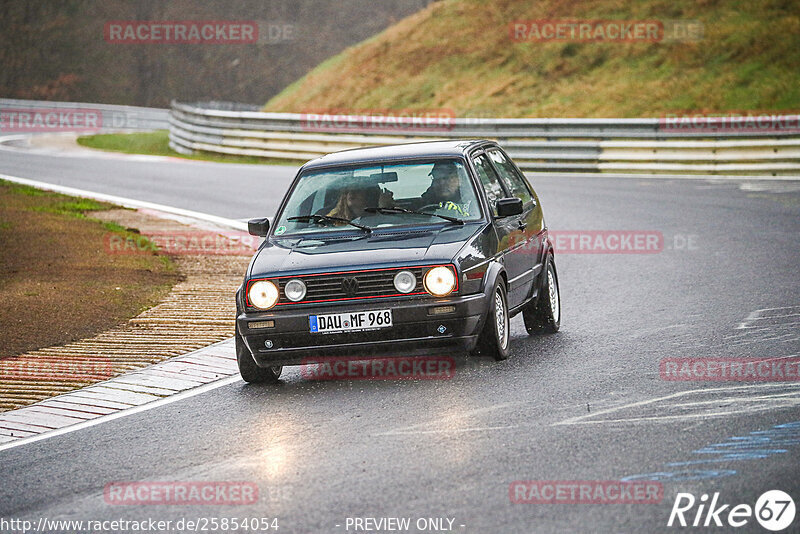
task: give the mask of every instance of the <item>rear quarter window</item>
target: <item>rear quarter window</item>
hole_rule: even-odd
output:
[[[516,169],[501,150],[493,149],[487,151],[501,178],[512,194],[526,203],[532,200],[532,194],[528,186],[522,176],[520,176]]]

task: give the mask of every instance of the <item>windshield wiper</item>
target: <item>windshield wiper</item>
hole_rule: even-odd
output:
[[[452,217],[435,213],[412,210],[400,207],[368,207],[364,210],[371,213],[392,214],[414,214],[438,217],[451,222],[464,225],[464,221],[455,217]]]
[[[331,216],[314,214],[314,215],[295,216],[287,218],[287,221],[308,222],[313,222],[319,224],[326,222],[342,222],[363,230],[369,233],[373,232],[371,227],[355,223],[348,219],[340,217]]]

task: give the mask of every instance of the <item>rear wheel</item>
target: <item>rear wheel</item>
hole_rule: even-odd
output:
[[[510,352],[509,344],[510,335],[509,331],[510,327],[506,290],[502,280],[499,278],[493,292],[486,321],[477,343],[476,352],[482,355],[492,356],[498,361],[508,359]]]
[[[522,313],[528,335],[555,333],[560,329],[561,311],[560,294],[557,277],[554,265],[551,259],[547,265],[543,287],[540,289],[541,293],[534,307],[533,302],[524,307]]]
[[[252,355],[240,335],[237,324],[235,330],[235,347],[238,367],[243,380],[249,383],[277,383],[282,371],[282,366],[276,366],[264,368],[258,366],[255,362]]]

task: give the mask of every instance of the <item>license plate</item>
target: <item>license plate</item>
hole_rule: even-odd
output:
[[[310,333],[326,333],[371,330],[390,327],[392,326],[392,317],[391,310],[377,310],[375,311],[359,312],[319,315],[313,315],[309,316]]]

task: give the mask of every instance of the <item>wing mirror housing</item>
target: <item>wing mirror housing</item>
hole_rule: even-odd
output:
[[[521,199],[511,197],[509,198],[503,198],[496,201],[497,218],[502,218],[521,214],[523,211],[523,204]]]
[[[250,219],[248,222],[248,230],[249,234],[254,236],[265,237],[268,235],[270,224],[268,218],[259,218],[255,219]]]

